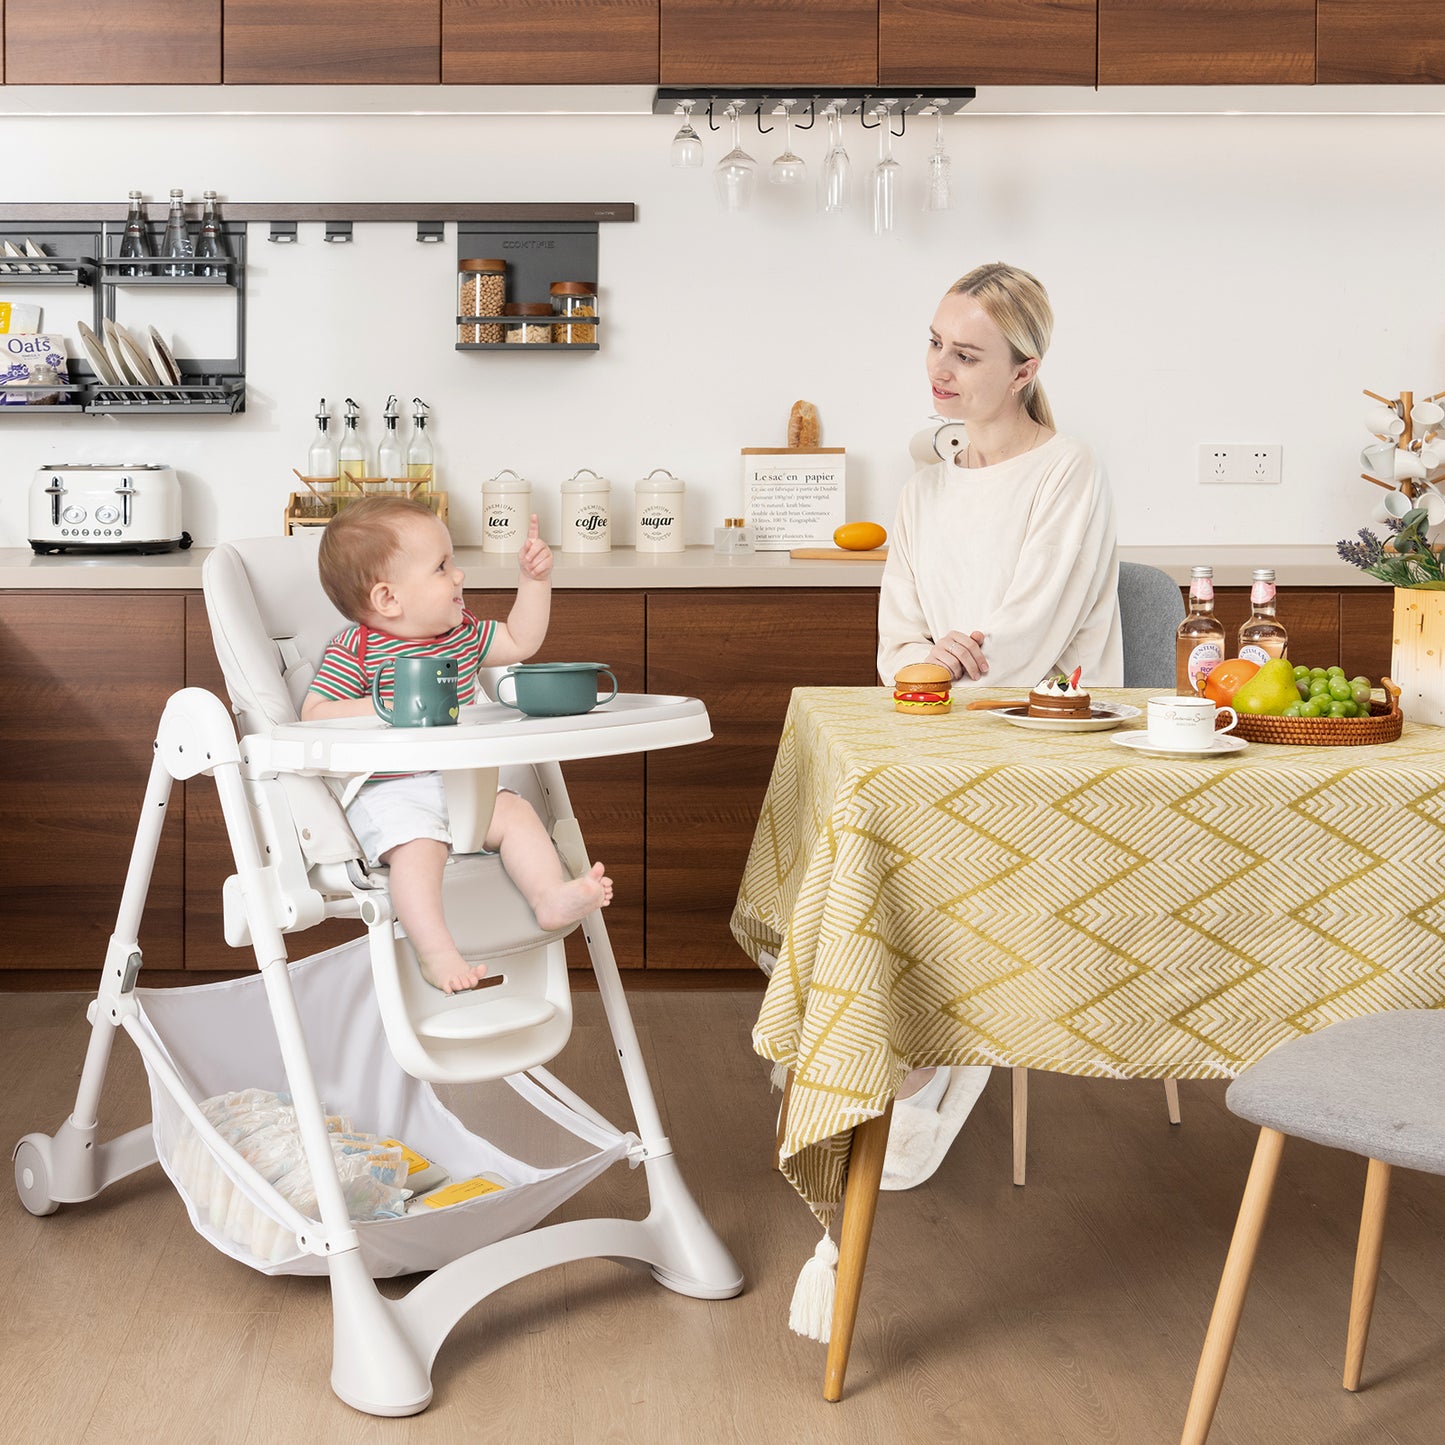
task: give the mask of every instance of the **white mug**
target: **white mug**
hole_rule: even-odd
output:
[[[1364,469],[1382,481],[1394,481],[1397,446],[1391,441],[1373,443],[1362,450],[1361,461]]]
[[[1437,401],[1428,400],[1417,402],[1411,407],[1410,418],[1416,428],[1422,429],[1439,427],[1442,421],[1445,421],[1445,410]]]
[[[1237,726],[1238,716],[1233,707],[1218,708],[1207,697],[1163,696],[1150,699],[1147,708],[1147,737],[1152,746],[1180,751],[1207,751],[1211,749],[1216,732],[1230,732]],[[1228,713],[1231,720],[1226,728],[1216,729],[1216,717],[1219,712]]]
[[[1397,438],[1403,434],[1405,427],[1404,418],[1391,406],[1378,406],[1367,412],[1365,419],[1366,426],[1372,433]]]

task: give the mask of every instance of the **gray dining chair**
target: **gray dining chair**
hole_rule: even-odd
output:
[[[1121,621],[1125,687],[1174,690],[1176,676],[1175,634],[1186,613],[1180,586],[1158,567],[1121,561],[1117,591]],[[1027,1158],[1028,1069],[1012,1068],[1013,1182],[1021,1186],[1026,1182]],[[1181,1119],[1176,1079],[1165,1079],[1164,1084],[1169,1122],[1177,1126]]]
[[[1392,1167],[1445,1175],[1445,1011],[1405,1009],[1343,1021],[1279,1046],[1230,1084],[1225,1101],[1232,1112],[1261,1129],[1200,1360],[1182,1436],[1183,1445],[1203,1445],[1208,1435],[1232,1352],[1257,1247],[1264,1225],[1286,1135],[1364,1156],[1368,1163],[1348,1326],[1343,1386],[1351,1392],[1358,1389],[1378,1278]]]

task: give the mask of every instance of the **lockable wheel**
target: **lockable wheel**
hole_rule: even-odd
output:
[[[50,1195],[48,1155],[33,1138],[25,1138],[17,1145],[14,1156],[14,1175],[18,1195],[24,1208],[33,1215],[46,1216],[58,1211],[58,1203]]]

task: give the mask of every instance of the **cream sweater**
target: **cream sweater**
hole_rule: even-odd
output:
[[[1083,668],[1081,686],[1121,686],[1123,681],[1122,635],[1117,599],[1118,568],[1112,500],[1105,472],[1087,445],[1057,434],[1040,447],[994,466],[966,469],[944,460],[920,470],[903,486],[880,590],[878,670],[887,683],[902,666],[924,659],[936,639],[951,631],[985,633],[983,650],[990,669],[978,685],[1029,687],[1053,672]]]

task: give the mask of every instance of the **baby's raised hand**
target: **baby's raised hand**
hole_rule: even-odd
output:
[[[538,518],[534,513],[530,519],[528,535],[519,552],[519,567],[522,575],[533,580],[544,581],[550,578],[553,565],[553,556],[550,548],[539,536]]]

